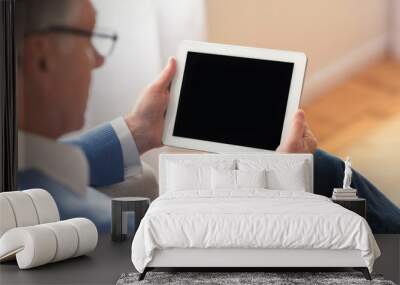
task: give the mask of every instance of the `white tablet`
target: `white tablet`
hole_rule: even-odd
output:
[[[200,42],[184,41],[180,46],[177,57],[177,72],[171,86],[171,97],[167,112],[163,138],[163,143],[167,145],[211,152],[274,151],[285,137],[289,129],[292,118],[299,105],[307,59],[304,53]]]

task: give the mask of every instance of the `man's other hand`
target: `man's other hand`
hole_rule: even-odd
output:
[[[176,59],[171,56],[166,66],[157,79],[145,89],[135,108],[124,118],[131,132],[137,146],[140,154],[142,154],[151,149],[162,146],[162,139],[165,117],[165,113],[168,105],[170,94],[170,85],[176,71]]]
[[[282,153],[315,153],[317,146],[317,140],[311,131],[305,119],[305,114],[303,110],[298,110],[294,115],[292,124],[288,134],[284,142],[280,145],[278,147],[276,151]]]

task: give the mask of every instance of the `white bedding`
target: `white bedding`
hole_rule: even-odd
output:
[[[358,249],[371,273],[374,260],[381,254],[367,222],[360,216],[332,202],[326,197],[305,192],[270,190],[244,189],[236,191],[187,191],[167,193],[154,200],[142,221],[134,238],[132,246],[132,261],[136,269],[141,273],[152,258],[155,249],[176,248],[251,248],[328,249]]]

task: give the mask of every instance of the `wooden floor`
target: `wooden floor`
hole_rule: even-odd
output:
[[[306,112],[306,117],[311,127],[319,142],[319,147],[333,153],[338,153],[364,136],[373,129],[382,126],[388,119],[397,114],[400,114],[400,62],[385,58],[367,67],[362,71],[333,89],[328,91],[324,94],[303,107]]]

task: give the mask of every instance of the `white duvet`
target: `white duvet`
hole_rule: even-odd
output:
[[[305,192],[248,189],[248,190],[210,192],[204,191],[183,191],[167,193],[156,199],[151,205],[142,221],[134,238],[132,246],[132,261],[136,269],[141,273],[152,258],[155,249],[176,248],[243,248],[338,249],[359,249],[367,267],[372,271],[374,260],[380,255],[380,251],[373,236],[369,226],[365,219],[354,213],[332,202],[326,197]]]

